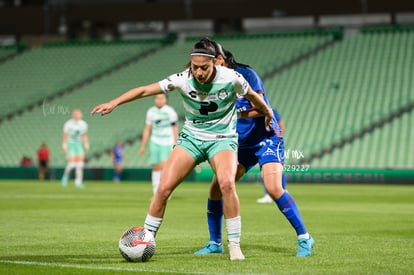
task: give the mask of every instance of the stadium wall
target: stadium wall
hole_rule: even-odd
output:
[[[358,169],[354,168],[332,169],[315,168],[309,169],[300,166],[293,168],[289,168],[289,171],[285,171],[288,182],[307,183],[373,183],[396,184],[414,184],[414,170],[394,169]],[[0,167],[0,179],[37,179],[37,167]],[[151,169],[145,168],[130,168],[123,171],[123,181],[130,182],[151,181]],[[87,168],[84,173],[85,180],[91,180],[112,181],[114,170],[111,168]],[[204,168],[196,167],[185,180],[188,182],[210,182],[213,175],[211,168]],[[261,182],[260,171],[258,168],[254,168],[239,181],[242,182]],[[52,180],[59,180],[63,173],[64,168],[55,168],[51,167],[49,171],[49,178]]]

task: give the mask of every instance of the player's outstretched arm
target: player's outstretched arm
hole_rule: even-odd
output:
[[[162,92],[158,83],[153,83],[148,85],[135,88],[128,91],[123,94],[117,98],[112,100],[109,102],[101,104],[93,108],[90,115],[94,115],[96,113],[100,113],[101,115],[105,115],[110,113],[119,105],[138,99],[145,97],[151,96]]]

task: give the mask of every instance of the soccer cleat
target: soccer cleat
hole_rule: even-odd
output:
[[[237,244],[232,244],[228,246],[230,256],[230,260],[233,261],[241,261],[245,259],[245,257],[242,252],[239,245]]]
[[[258,201],[255,202],[259,203],[263,203],[261,204],[267,203],[271,203],[275,201],[269,196],[271,195],[265,194],[267,195],[263,195],[265,196],[256,200]]]
[[[223,246],[222,244],[219,244],[213,241],[209,241],[205,246],[205,247],[195,252],[194,254],[201,255],[207,254],[220,253],[220,254],[224,253]]]
[[[81,183],[79,184],[75,184],[75,187],[79,189],[85,189],[85,185]]]
[[[62,177],[61,182],[62,187],[66,187],[68,183],[68,178],[66,177]]]
[[[310,237],[309,239],[301,238],[298,240],[298,245],[299,247],[296,256],[299,257],[303,257],[310,256],[312,252],[312,249],[314,245],[314,240],[310,235]]]

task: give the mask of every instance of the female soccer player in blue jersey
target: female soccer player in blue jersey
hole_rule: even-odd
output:
[[[145,220],[144,227],[156,234],[162,222],[168,200],[172,192],[193,169],[198,164],[208,160],[214,172],[217,176],[219,189],[223,196],[223,210],[225,218],[228,241],[230,260],[244,260],[244,256],[240,249],[241,222],[239,200],[236,192],[235,181],[237,166],[237,139],[236,124],[237,120],[236,99],[239,94],[254,104],[259,111],[264,114],[263,127],[270,128],[270,123],[273,119],[273,113],[260,96],[252,90],[246,81],[241,75],[230,69],[215,65],[216,50],[214,45],[209,39],[205,38],[195,44],[190,55],[190,67],[184,71],[172,75],[158,82],[132,89],[112,101],[96,106],[91,113],[108,114],[119,105],[148,96],[176,91],[182,96],[185,114],[185,122],[174,147],[165,165],[157,191],[152,200]]]
[[[264,127],[264,118],[258,111],[244,96],[237,98],[237,110],[241,116],[237,121],[238,143],[239,141],[238,162],[239,162],[236,175],[236,180],[240,179],[250,168],[259,163],[266,190],[275,202],[280,211],[284,214],[295,230],[298,237],[298,250],[296,256],[310,256],[311,254],[314,241],[307,231],[294,199],[289,193],[285,191],[282,185],[282,176],[284,160],[284,142],[280,128],[274,117],[272,123],[273,128],[269,131]],[[198,254],[223,253],[221,233],[221,221],[223,216],[221,194],[217,184],[217,180],[214,175],[210,188],[210,191],[207,206],[207,217],[210,236],[210,240],[203,249],[194,252]],[[231,52],[223,50],[220,44],[215,43],[217,55],[216,58],[216,64],[223,65],[233,69],[245,77],[254,91],[262,96],[267,105],[270,106],[261,80],[257,74],[250,66],[238,63],[234,58]]]
[[[119,183],[121,179],[122,171],[122,164],[124,156],[124,148],[121,140],[118,140],[116,144],[112,149],[111,154],[112,154],[112,158],[114,169],[114,177],[113,179],[115,183]]]

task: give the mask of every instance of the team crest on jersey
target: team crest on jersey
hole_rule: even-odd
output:
[[[225,89],[221,89],[218,93],[218,98],[221,100],[223,100],[227,98],[228,97],[228,93]]]

